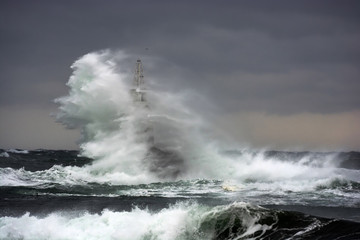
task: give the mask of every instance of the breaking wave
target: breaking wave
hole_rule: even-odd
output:
[[[216,165],[216,153],[209,144],[205,144],[204,137],[205,122],[193,111],[184,105],[185,94],[174,94],[167,92],[162,92],[152,88],[147,94],[148,103],[149,107],[139,107],[130,94],[133,73],[122,67],[131,58],[122,52],[115,54],[105,51],[85,55],[73,64],[74,73],[67,84],[70,88],[69,95],[56,100],[60,105],[60,111],[57,115],[58,120],[70,128],[80,128],[82,132],[82,138],[80,146],[83,155],[95,159],[93,163],[86,167],[89,172],[97,174],[118,173],[127,182],[131,181],[135,183],[144,182],[150,182],[156,179],[174,179],[188,177],[195,173],[199,177],[216,176],[215,172],[222,168],[224,160]],[[150,142],[151,137],[154,141]]]
[[[134,208],[129,212],[114,212],[106,209],[100,214],[92,214],[84,212],[70,212],[52,213],[43,217],[32,216],[28,213],[18,218],[10,217],[0,217],[0,239],[7,239],[125,239],[199,239],[263,239],[268,237],[272,239],[299,238],[311,239],[326,232],[330,238],[345,236],[359,237],[359,233],[354,232],[349,235],[346,227],[357,227],[355,223],[322,219],[308,216],[298,213],[270,210],[249,204],[238,202],[223,206],[211,207],[189,202],[182,202],[155,212],[146,209]],[[341,226],[342,229],[335,228]]]

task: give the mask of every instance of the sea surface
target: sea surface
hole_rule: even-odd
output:
[[[221,154],[245,163],[250,158],[252,162],[243,165],[253,169],[255,162],[262,165],[267,171],[259,172],[248,169],[250,174],[238,181],[208,178],[174,180],[134,184],[125,184],[114,181],[114,176],[108,177],[101,173],[83,171],[92,164],[94,160],[79,155],[79,151],[51,150],[32,150],[9,149],[0,151],[0,239],[199,239],[360,239],[360,152],[325,153],[268,151],[264,152],[225,151]],[[305,170],[285,177],[283,171],[292,172],[299,169]]]

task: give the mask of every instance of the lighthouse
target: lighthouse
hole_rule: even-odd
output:
[[[136,62],[135,72],[133,82],[133,86],[130,90],[136,110],[139,115],[137,116],[142,116],[140,121],[137,127],[139,131],[138,132],[142,134],[147,134],[147,142],[152,146],[154,143],[154,136],[152,124],[150,120],[149,115],[150,108],[147,101],[146,96],[146,91],[143,72],[143,67],[142,63],[139,58]]]
[[[133,82],[133,87],[129,90],[133,99],[135,114],[140,117],[136,123],[136,132],[140,137],[140,139],[145,140],[148,146],[148,151],[145,158],[151,161],[143,161],[147,165],[150,171],[156,173],[159,177],[166,178],[170,177],[175,178],[182,172],[184,171],[185,167],[184,161],[180,153],[174,148],[172,148],[172,143],[168,141],[172,131],[171,123],[168,118],[157,114],[150,114],[154,110],[148,105],[151,104],[151,96],[146,95],[151,93],[146,90],[143,72],[143,66],[141,60],[137,58]],[[176,143],[177,139],[173,137],[173,142]]]
[[[132,89],[131,88],[131,92],[134,102],[139,103],[146,103],[146,90],[144,84],[143,66],[141,61],[139,58],[136,62],[136,66],[135,71],[133,83],[134,85]]]

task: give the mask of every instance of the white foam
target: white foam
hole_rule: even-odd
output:
[[[151,239],[167,240],[172,239],[210,239],[214,237],[213,229],[202,229],[206,232],[200,232],[202,222],[210,220],[228,221],[229,226],[223,226],[231,228],[233,223],[231,213],[243,220],[243,225],[246,231],[242,236],[246,236],[259,230],[264,231],[271,228],[270,226],[258,224],[261,215],[251,211],[258,209],[243,203],[236,203],[226,206],[217,207],[213,209],[196,204],[182,203],[154,213],[148,210],[143,210],[136,208],[129,212],[113,212],[109,210],[105,210],[100,214],[94,214],[84,213],[77,216],[65,213],[53,213],[45,217],[30,216],[28,213],[20,217],[0,217],[0,239],[36,239],[40,240],[45,239],[70,239],[74,240],[87,239],[120,239],[124,240]],[[217,219],[215,215],[223,212],[228,219]],[[232,213],[232,209],[242,212]]]
[[[100,214],[92,214],[86,213],[77,217],[73,217],[64,213],[54,213],[44,218],[37,217],[26,214],[19,218],[7,217],[2,217],[0,221],[0,238],[3,239],[63,239],[121,239],[125,240],[148,239],[157,239],[162,240],[175,239],[180,236],[183,235],[189,220],[189,209],[179,208],[165,209],[158,213],[152,213],[146,210],[141,210],[136,208],[130,212],[114,212],[106,210]]]
[[[24,169],[0,168],[0,186],[40,186],[44,184],[52,184],[52,183],[71,186],[72,185],[85,185],[89,183],[111,184],[124,185],[138,184],[145,182],[153,182],[147,174],[139,174],[135,177],[122,172],[114,172],[96,173],[92,171],[92,168],[83,168],[70,166],[64,167],[56,165],[51,168],[46,170],[31,172]]]
[[[6,152],[2,152],[1,154],[0,152],[0,157],[7,157],[7,158],[11,156]]]
[[[8,149],[7,152],[14,153],[23,154],[27,154],[30,152],[28,150],[24,150],[12,149]]]

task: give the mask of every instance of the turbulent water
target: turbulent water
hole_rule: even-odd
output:
[[[299,152],[256,151],[234,147],[218,141],[210,125],[199,112],[187,104],[192,97],[188,94],[160,91],[156,86],[156,79],[147,79],[146,105],[135,102],[130,93],[133,74],[129,65],[133,58],[123,53],[105,51],[85,55],[73,64],[74,72],[68,83],[70,90],[68,95],[55,101],[60,104],[57,120],[70,128],[79,128],[83,132],[79,151],[28,150],[10,149],[0,150],[0,239],[234,239],[360,239],[360,153],[354,152],[321,153]]]

